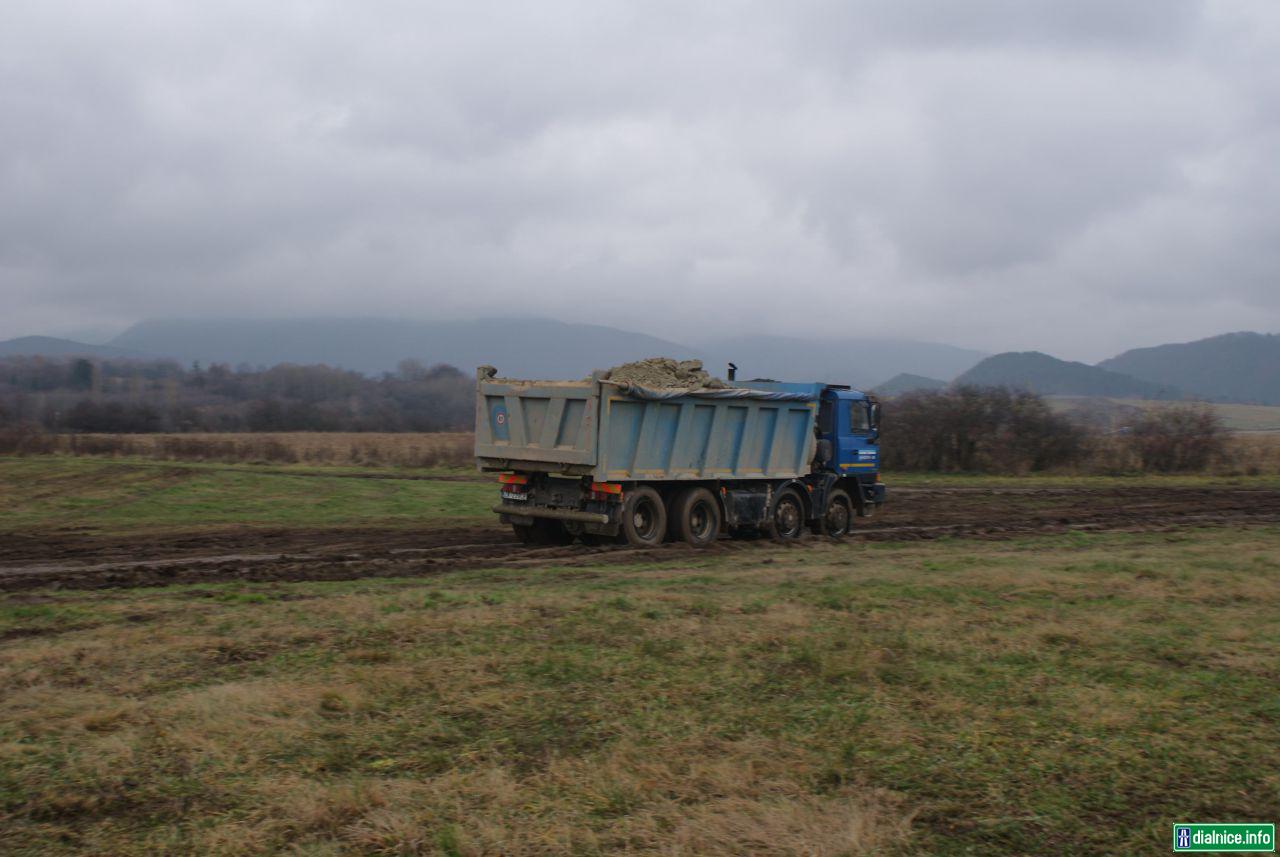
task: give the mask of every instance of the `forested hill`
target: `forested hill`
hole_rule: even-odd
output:
[[[25,336],[0,341],[0,357],[21,356],[37,356],[56,357],[77,356],[101,358],[143,358],[156,356],[125,348],[109,345],[95,345],[62,338],[46,336]]]
[[[876,386],[872,392],[879,396],[892,397],[912,392],[931,391],[941,390],[947,388],[947,382],[942,380],[909,373],[900,373],[887,381]]]
[[[1182,391],[1173,386],[1145,381],[1083,363],[1064,361],[1039,352],[1008,352],[990,357],[955,379],[955,385],[1000,386],[1031,391],[1043,395],[1095,396],[1128,398],[1175,399],[1183,397]]]
[[[1222,335],[1187,343],[1171,344],[1131,350],[1098,364],[1101,368],[1124,373],[1151,383],[1177,386],[1207,400],[1280,405],[1280,335],[1242,332]]]
[[[494,318],[452,321],[430,321],[374,318],[239,320],[227,319],[154,320],[138,323],[111,341],[113,345],[173,358],[184,364],[220,362],[234,365],[271,366],[281,363],[322,364],[373,374],[391,370],[408,356],[429,365],[448,363],[470,374],[477,365],[490,364],[513,376],[539,378],[582,378],[593,370],[657,355],[686,359],[698,356],[690,347],[641,333],[604,326],[570,323],[538,318]]]
[[[653,356],[702,359],[711,371],[722,374],[728,361],[739,364],[743,376],[822,381],[869,386],[904,371],[948,380],[978,362],[986,353],[939,343],[851,336],[786,337],[766,332],[739,335],[713,324],[682,343],[616,327],[538,318],[490,318],[451,321],[377,318],[217,319],[150,320],[136,324],[103,347],[43,337],[25,337],[0,343],[0,355],[122,357],[121,348],[136,356],[173,359],[184,365],[196,362],[263,367],[282,363],[330,365],[374,375],[394,369],[400,359],[414,358],[428,365],[447,363],[470,373],[477,365],[491,364],[510,376],[542,379],[586,377],[591,371]]]

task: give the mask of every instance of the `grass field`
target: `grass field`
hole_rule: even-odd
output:
[[[248,465],[56,456],[0,457],[0,532],[54,531],[99,534],[181,531],[231,527],[421,526],[493,521],[490,509],[495,499],[494,477],[468,469],[421,469],[286,465]],[[1208,487],[1226,485],[1280,488],[1280,476],[1238,477],[1187,476],[1112,477],[1062,476],[1011,477],[920,474],[887,474],[890,488],[956,487],[983,488],[1067,487],[1096,488],[1127,486]]]
[[[1238,432],[1280,432],[1280,407],[1276,406],[1218,403],[1206,405],[1216,413],[1228,430]],[[1130,399],[1113,399],[1117,403],[1150,410],[1160,410],[1180,406],[1185,403],[1165,401]]]
[[[494,492],[492,480],[477,481],[475,471],[382,471],[367,469],[268,466],[264,467],[40,456],[27,458],[0,458],[0,532],[45,529],[73,530],[82,534],[195,529],[226,526],[289,527],[358,526],[375,522],[381,525],[421,525],[427,520],[441,525],[490,515]]]
[[[1045,399],[1054,409],[1063,412],[1078,412],[1093,411],[1095,417],[1109,418],[1113,429],[1126,422],[1131,415],[1144,411],[1155,411],[1185,407],[1189,404],[1208,408],[1216,414],[1227,431],[1242,433],[1280,433],[1280,406],[1221,403],[1208,403],[1139,399],[1072,396],[1050,396]]]
[[[1148,535],[1076,535],[1019,541],[817,546],[645,566],[601,562],[596,568],[460,571],[429,579],[247,585],[12,595],[0,599],[0,832],[4,853],[429,854],[1166,854],[1171,821],[1194,819],[1275,821],[1280,807],[1280,529]]]
[[[34,854],[763,854],[826,855],[1167,854],[1170,824],[1178,820],[1277,821],[1280,802],[1280,526],[1256,525],[1146,533],[1081,533],[989,540],[808,542],[801,548],[768,545],[640,563],[623,552],[491,567],[429,567],[422,577],[321,582],[221,583],[96,591],[38,589],[0,594],[0,854]],[[471,470],[41,456],[0,458],[0,536],[136,536],[261,528],[449,527],[492,523],[493,481]],[[970,491],[988,489],[1006,505],[1055,508],[1063,488],[1103,492],[1128,486],[1280,488],[1276,477],[988,477],[886,476],[892,486],[972,504]]]

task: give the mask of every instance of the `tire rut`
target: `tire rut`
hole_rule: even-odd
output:
[[[299,531],[240,530],[153,538],[149,541],[97,538],[74,534],[28,537],[0,552],[0,592],[44,587],[97,588],[154,586],[225,581],[253,582],[356,579],[365,577],[428,576],[476,568],[576,567],[611,562],[675,561],[684,557],[802,547],[816,538],[788,543],[721,540],[706,550],[670,543],[653,549],[618,546],[528,546],[517,543],[506,529],[496,525],[407,530],[367,529]],[[1280,491],[1236,488],[1153,488],[1144,486],[1091,489],[1041,488],[1001,492],[951,488],[901,490],[883,518],[863,519],[845,542],[930,540],[942,538],[1009,539],[1030,535],[1071,532],[1169,531],[1192,527],[1280,524]]]

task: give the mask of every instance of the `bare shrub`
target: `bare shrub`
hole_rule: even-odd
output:
[[[212,461],[230,463],[268,462],[282,464],[305,463],[323,465],[372,465],[402,467],[469,467],[473,462],[474,435],[467,433],[354,433],[332,432],[133,434],[48,434],[33,426],[7,428],[0,432],[0,454],[62,454],[105,457],[133,457],[180,461]]]
[[[1240,476],[1280,475],[1280,433],[1233,434],[1224,439],[1224,446],[1215,468],[1225,475]]]
[[[1221,458],[1225,449],[1225,431],[1219,418],[1214,411],[1202,405],[1186,405],[1145,412],[1132,423],[1124,435],[1125,444],[1143,471],[1164,473],[1202,471]]]
[[[0,454],[34,455],[52,453],[56,448],[56,439],[42,430],[39,426],[30,424],[17,424],[0,429]]]
[[[1033,393],[999,388],[962,387],[954,390],[914,392],[898,398],[886,405],[882,434],[884,464],[887,469],[915,471],[1017,473],[1073,465],[1086,455],[1086,431],[1053,412],[1041,397]]]

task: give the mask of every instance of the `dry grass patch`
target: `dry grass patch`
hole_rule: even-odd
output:
[[[874,854],[907,840],[910,820],[892,796],[864,788],[818,797],[805,794],[807,785],[794,779],[794,772],[807,767],[783,746],[709,741],[691,745],[618,747],[602,757],[555,760],[543,770],[525,777],[499,765],[452,770],[429,779],[403,779],[387,764],[388,777],[330,786],[293,778],[264,784],[257,792],[257,808],[243,818],[229,819],[200,836],[201,847],[241,854],[287,841],[299,846],[326,840],[361,853],[499,855],[542,855],[572,853],[682,855],[718,854],[837,855]]]
[[[335,465],[363,465],[423,468],[473,466],[474,435],[464,432],[413,433],[308,432],[238,433],[63,434],[42,436],[40,451],[45,454],[146,458],[163,460]]]
[[[435,579],[199,588],[47,594],[0,611],[0,629],[38,623],[40,635],[9,637],[0,652],[0,850],[19,853],[633,854],[1164,853],[1169,819],[1265,817],[1280,791],[1269,753],[1279,742],[1280,530],[1161,535],[1065,536],[1005,543],[826,544],[664,565],[555,568],[459,572]]]

